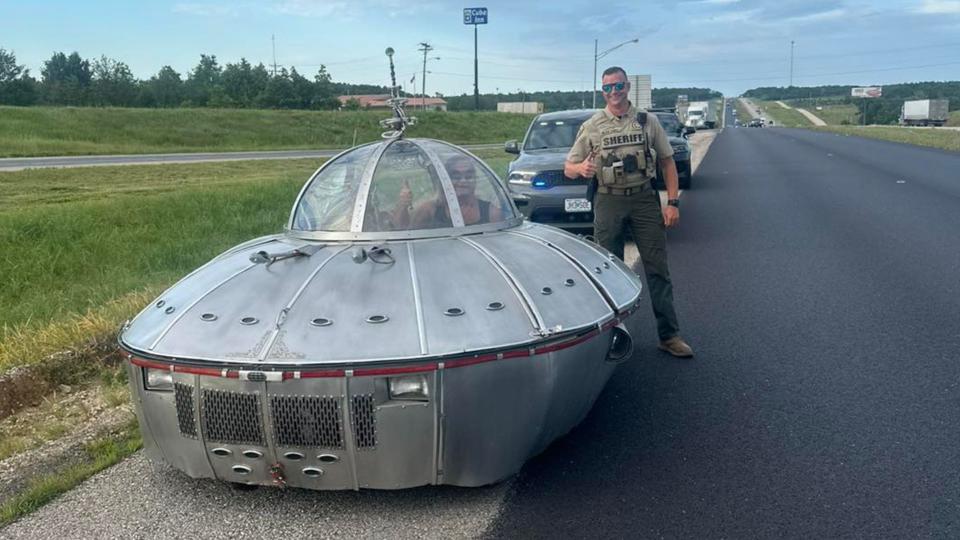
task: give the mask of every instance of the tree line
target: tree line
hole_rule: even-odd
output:
[[[0,105],[18,105],[149,107],[164,108],[183,107],[294,109],[336,109],[341,107],[338,95],[389,94],[389,87],[335,82],[324,65],[309,79],[293,68],[272,71],[261,63],[254,65],[244,59],[221,66],[215,55],[201,54],[198,64],[184,75],[167,65],[147,80],[137,79],[125,62],[104,56],[89,61],[76,53],[55,52],[43,65],[39,78],[34,78],[24,66],[18,64],[14,52],[0,48]],[[480,96],[480,110],[496,111],[498,101],[542,101],[545,110],[550,111],[589,107],[592,102],[591,92],[562,91],[485,94]],[[704,88],[657,88],[652,91],[655,106],[674,106],[678,94],[686,94],[692,102],[721,96],[718,92]],[[475,103],[473,95],[445,97],[451,111],[474,110]],[[348,102],[344,108],[359,108],[359,102]],[[598,94],[598,103],[604,103]]]
[[[517,91],[512,93],[480,94],[480,110],[491,111],[497,110],[497,102],[539,102],[544,104],[544,111],[556,111],[592,107],[592,91],[542,91],[526,93]],[[722,97],[719,92],[706,88],[653,88],[652,93],[652,100],[655,107],[674,107],[678,95],[687,95],[690,101],[700,101]],[[465,111],[474,110],[476,100],[472,94],[463,94],[459,96],[446,97],[448,111]],[[601,108],[604,102],[598,89],[597,102]]]
[[[801,105],[850,104],[858,106],[861,117],[866,114],[866,123],[879,124],[898,124],[902,103],[907,100],[932,99],[949,99],[949,110],[960,110],[960,81],[949,81],[945,82],[925,82],[882,85],[882,98],[851,98],[851,85],[835,85],[812,87],[765,87],[752,89],[744,93],[745,97],[763,100],[791,100]]]
[[[105,56],[92,60],[84,59],[76,51],[68,55],[57,51],[43,65],[39,79],[34,78],[24,66],[18,64],[14,52],[0,48],[0,104],[21,106],[44,105],[138,107],[203,107],[226,108],[313,109],[335,109],[341,107],[338,95],[366,93],[389,93],[389,88],[379,86],[335,83],[324,65],[309,79],[293,68],[270,71],[262,63],[253,65],[245,59],[221,67],[215,55],[201,54],[199,63],[188,73],[182,75],[169,66],[164,66],[148,80],[137,80],[126,63]]]

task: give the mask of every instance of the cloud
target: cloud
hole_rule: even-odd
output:
[[[319,17],[348,17],[353,10],[350,3],[341,1],[311,0],[283,0],[274,4],[269,10],[273,12],[288,15],[316,18]]]
[[[803,15],[788,18],[787,21],[792,22],[817,22],[835,19],[845,17],[848,13],[846,9],[840,8],[832,9],[825,11]]]
[[[923,0],[922,3],[915,11],[919,13],[928,14],[960,14],[960,0]]]

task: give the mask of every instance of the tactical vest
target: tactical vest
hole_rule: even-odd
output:
[[[602,114],[592,127],[599,137],[598,167],[597,176],[600,186],[619,188],[632,188],[641,186],[655,175],[655,166],[649,152],[649,143],[645,129],[647,112],[640,112],[622,125]]]

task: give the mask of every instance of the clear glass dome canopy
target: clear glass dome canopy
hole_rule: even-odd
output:
[[[441,236],[501,229],[519,224],[522,219],[511,202],[496,174],[477,158],[459,147],[435,140],[394,138],[348,150],[324,164],[304,187],[294,207],[288,228],[295,234],[326,239],[380,239]]]

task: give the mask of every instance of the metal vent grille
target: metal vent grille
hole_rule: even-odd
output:
[[[339,398],[327,397],[282,396],[271,396],[270,400],[275,442],[279,446],[293,446],[343,449],[342,412]]]
[[[376,422],[373,395],[356,395],[352,397],[351,421],[357,449],[373,449],[376,445]]]
[[[207,440],[228,443],[244,443],[260,445],[264,445],[259,395],[215,390],[203,390],[201,400],[201,411],[204,433]]]
[[[196,424],[194,410],[193,386],[180,383],[175,383],[174,387],[175,391],[175,399],[178,422],[180,431],[183,436],[193,438],[197,438]]]

